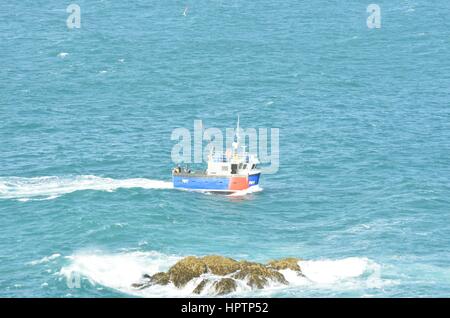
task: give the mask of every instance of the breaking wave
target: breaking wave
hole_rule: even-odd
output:
[[[207,285],[201,295],[192,294],[193,289],[205,278],[216,278],[211,274],[205,274],[192,280],[182,288],[177,288],[171,283],[167,285],[155,285],[140,290],[132,287],[133,283],[139,282],[144,274],[152,275],[158,272],[166,271],[183,257],[168,255],[157,252],[126,252],[114,254],[108,254],[97,252],[83,252],[67,257],[70,263],[59,271],[62,279],[72,280],[75,275],[89,281],[92,284],[110,288],[126,294],[142,297],[206,297],[215,295]],[[229,295],[234,296],[246,296],[250,294],[259,293],[268,296],[281,292],[285,289],[299,288],[306,289],[340,289],[381,288],[389,282],[380,278],[380,265],[366,258],[351,257],[337,260],[312,260],[299,262],[304,276],[300,276],[290,269],[280,271],[285,277],[289,284],[270,283],[264,290],[253,290],[242,280],[237,281],[237,290]]]
[[[82,175],[80,176],[73,176],[61,177],[53,176],[26,178],[18,177],[0,177],[0,199],[16,199],[21,201],[53,199],[65,194],[71,193],[77,191],[88,190],[111,191],[121,188],[167,189],[173,188],[172,182],[166,181],[146,179],[145,178],[117,179],[106,178],[89,175]]]
[[[62,255],[58,253],[56,253],[49,256],[43,257],[42,259],[36,260],[29,262],[30,265],[36,265],[40,264],[47,263],[56,259],[60,257]]]

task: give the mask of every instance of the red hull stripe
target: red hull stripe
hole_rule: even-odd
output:
[[[247,177],[232,177],[230,180],[229,185],[229,189],[232,190],[240,190],[247,189],[249,186]]]

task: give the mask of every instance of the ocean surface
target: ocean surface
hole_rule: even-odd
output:
[[[366,22],[368,1],[270,1],[216,0],[152,1],[72,0],[81,7],[81,28],[69,29],[66,24],[68,0],[1,1],[0,3],[0,297],[126,297],[193,296],[189,290],[157,286],[137,292],[130,287],[143,274],[166,270],[183,256],[216,254],[259,262],[288,256],[300,258],[305,278],[291,277],[287,286],[270,286],[263,290],[240,289],[231,296],[296,297],[450,297],[450,7],[449,1],[375,1],[381,7],[381,29],[369,29]],[[181,126],[193,131],[194,119],[201,119],[206,127],[233,128],[238,114],[243,128],[280,128],[280,167],[278,173],[261,176],[261,191],[240,196],[215,195],[174,190],[171,185],[172,130]]]

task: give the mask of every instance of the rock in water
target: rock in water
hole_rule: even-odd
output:
[[[138,289],[143,289],[156,284],[161,285],[167,285],[170,281],[168,273],[160,272],[158,273],[157,273],[152,276],[145,274],[143,276],[143,281],[139,283],[136,283],[132,284],[132,287]]]
[[[207,256],[200,258],[206,265],[211,273],[217,275],[224,276],[235,272],[240,269],[239,262],[233,259],[215,255]]]
[[[208,269],[205,263],[200,259],[196,257],[190,256],[181,260],[171,267],[168,272],[170,279],[176,287],[180,288],[184,286],[192,279],[198,277],[203,274],[207,272]]]
[[[205,288],[209,282],[214,282],[212,286],[216,293],[221,295],[235,291],[237,287],[236,279],[245,280],[250,287],[260,289],[264,288],[270,281],[286,284],[288,283],[283,275],[279,270],[291,269],[301,275],[301,269],[298,263],[299,259],[295,258],[286,258],[278,260],[273,260],[266,264],[244,261],[237,261],[231,258],[215,255],[210,255],[199,258],[192,256],[186,257],[179,261],[166,272],[157,273],[151,276],[145,275],[146,281],[142,283],[132,284],[133,287],[142,289],[155,284],[162,285],[166,285],[172,283],[178,288],[182,288],[193,279],[208,273],[220,278],[205,278],[194,288],[193,293],[200,294]]]
[[[149,284],[147,283],[133,283],[131,286],[134,288],[139,289],[143,289],[149,286]]]
[[[166,285],[170,283],[170,278],[168,273],[160,272],[155,274],[150,278],[151,285],[152,284]]]
[[[301,260],[297,258],[284,258],[282,259],[276,260],[272,260],[268,262],[269,267],[270,267],[277,270],[281,270],[290,269],[294,271],[301,272],[301,269],[298,263]]]
[[[288,284],[285,278],[282,274],[275,270],[267,267],[261,264],[244,261],[240,263],[241,267],[239,271],[232,276],[237,279],[247,280],[248,285],[253,288],[263,289],[267,283],[269,279],[284,284]]]
[[[208,282],[208,280],[207,279],[203,279],[196,287],[193,291],[193,293],[198,294],[200,294],[201,293]]]
[[[220,295],[229,294],[227,293],[233,292],[236,290],[237,286],[237,284],[235,280],[231,278],[224,278],[214,283],[213,286],[214,287],[217,294]]]

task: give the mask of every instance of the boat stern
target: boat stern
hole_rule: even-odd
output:
[[[251,173],[248,177],[248,187],[250,187],[255,186],[259,184],[259,181],[261,173],[259,171],[258,173],[252,174]]]

